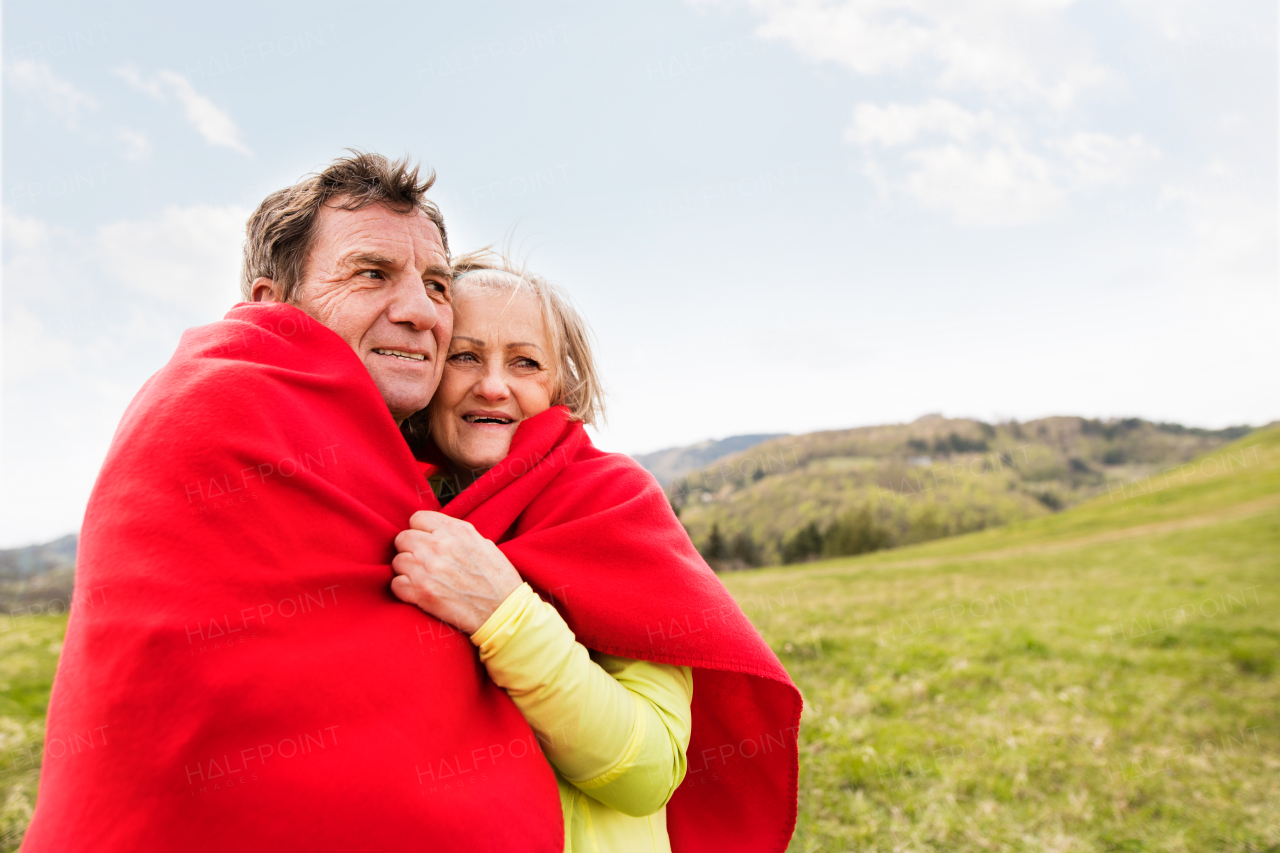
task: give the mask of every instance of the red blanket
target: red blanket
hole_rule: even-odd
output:
[[[796,820],[798,763],[797,740],[802,701],[786,671],[691,543],[655,478],[628,457],[596,450],[580,423],[568,421],[566,407],[558,406],[520,424],[509,456],[445,506],[444,513],[471,522],[482,534],[496,542],[528,582],[558,607],[583,645],[612,655],[694,667],[693,725],[687,777],[668,805],[667,819],[674,853],[781,851],[787,846]]]
[[[142,388],[121,422],[87,508],[77,569],[77,593],[52,696],[38,803],[24,851],[150,851],[561,850],[563,828],[555,779],[518,709],[486,676],[468,639],[389,594],[393,540],[415,510],[438,506],[371,379],[353,351],[331,331],[287,305],[239,305],[222,321],[186,332],[173,359]]]

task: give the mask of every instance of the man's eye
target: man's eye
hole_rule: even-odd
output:
[[[424,280],[424,283],[428,291],[432,291],[443,295],[447,293],[447,286],[441,282],[432,280]]]
[[[366,276],[378,280],[382,280],[384,277],[380,270],[364,270],[357,274],[363,276]]]

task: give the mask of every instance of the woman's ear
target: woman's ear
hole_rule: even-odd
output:
[[[282,302],[279,291],[274,280],[266,277],[258,277],[253,282],[251,286],[251,301],[256,302]]]

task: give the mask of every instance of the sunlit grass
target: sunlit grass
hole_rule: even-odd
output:
[[[1073,511],[1023,525],[855,560],[724,576],[798,683],[808,703],[802,730],[801,815],[792,850],[1280,850],[1280,609],[1280,436],[1275,431],[1241,441],[1259,452],[1235,472],[1191,477],[1163,502],[1149,495],[1099,500]]]
[[[0,622],[0,850],[9,851],[17,848],[31,816],[37,791],[45,728],[44,720],[54,673],[67,620],[65,616],[5,616]]]

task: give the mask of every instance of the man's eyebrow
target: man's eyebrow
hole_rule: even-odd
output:
[[[377,252],[365,251],[358,251],[345,256],[340,263],[349,267],[366,266],[390,269],[398,268],[400,264],[392,258]],[[434,278],[452,283],[452,270],[446,265],[432,264],[427,266],[422,274],[423,279]]]
[[[397,266],[396,262],[386,256],[376,252],[356,251],[342,258],[342,264],[350,266],[371,266],[388,268]]]

